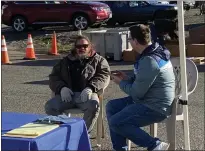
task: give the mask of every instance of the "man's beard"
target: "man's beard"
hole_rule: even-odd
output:
[[[80,59],[84,59],[89,57],[88,54],[89,53],[85,53],[81,54],[77,54],[77,58]]]

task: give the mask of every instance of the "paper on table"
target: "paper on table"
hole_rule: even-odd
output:
[[[60,126],[57,124],[41,124],[33,123],[29,123],[27,124],[26,124],[18,128],[14,129],[10,131],[9,131],[3,135],[1,136],[17,137],[34,138],[35,138],[48,132],[55,129],[56,128]]]

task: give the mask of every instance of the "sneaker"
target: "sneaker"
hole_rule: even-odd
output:
[[[125,151],[128,151],[128,146],[125,146],[121,148]]]
[[[164,142],[162,142],[152,150],[168,150],[169,146],[170,145]]]

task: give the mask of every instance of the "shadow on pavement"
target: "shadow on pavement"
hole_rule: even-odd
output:
[[[34,81],[22,83],[25,84],[32,84],[45,85],[49,85],[49,80],[44,80],[40,81]]]
[[[52,67],[61,59],[59,58],[54,58],[50,59],[48,61],[48,59],[32,60],[28,60],[20,62],[10,64],[12,65],[25,66],[45,66]],[[110,66],[110,67],[115,66],[131,65],[135,64],[132,62],[116,61],[108,61],[108,62]],[[201,65],[197,65],[198,71],[201,72],[205,72],[205,64]],[[127,71],[127,72],[131,70],[121,70],[123,71]]]
[[[55,57],[51,56],[49,57],[48,55],[48,57],[44,55],[45,56],[40,57],[42,56],[38,56],[37,59],[38,60],[25,60],[25,61],[22,59],[15,59],[18,60],[23,60],[20,62],[10,64],[12,65],[27,66],[52,66],[56,64],[59,60],[65,56],[66,55],[62,55],[58,57],[59,56]],[[112,66],[116,66],[129,65],[133,65],[133,63],[132,62],[116,61],[108,61],[109,65]],[[39,57],[39,61],[38,59]]]
[[[56,60],[36,60],[30,61],[32,60],[22,62],[14,63],[10,64],[12,65],[23,66],[44,66],[53,67],[58,61],[58,59],[54,59]]]

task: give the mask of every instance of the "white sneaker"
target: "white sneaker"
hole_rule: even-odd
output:
[[[164,142],[162,142],[152,150],[168,150],[169,146],[170,145]]]

